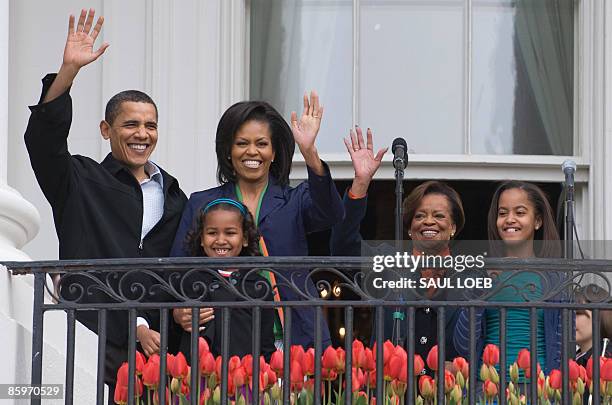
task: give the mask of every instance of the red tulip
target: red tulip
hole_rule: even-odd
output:
[[[117,372],[117,380],[116,385],[121,386],[126,386],[127,388],[128,382],[128,363],[124,362],[120,367]]]
[[[362,342],[356,339],[353,341],[352,348],[352,352],[353,366],[356,367],[361,367],[365,361],[365,348]]]
[[[590,380],[592,380],[593,366],[593,358],[592,356],[588,359],[586,367],[587,375]],[[600,369],[601,371],[601,366],[603,363],[602,359],[600,357]]]
[[[315,364],[314,366],[315,360],[315,352],[313,348],[309,348],[305,353],[303,357],[303,371],[305,375],[313,375],[316,373],[314,372]]]
[[[236,387],[233,378],[228,378],[227,383],[227,392],[230,397],[235,395]]]
[[[160,367],[159,362],[153,361],[151,357],[148,362],[145,364],[142,375],[143,384],[150,388],[155,388],[159,385],[160,373]]]
[[[290,351],[290,361],[291,363],[296,362],[302,364],[304,354],[305,354],[304,348],[300,345],[292,345]]]
[[[587,380],[587,375],[585,367],[579,365],[579,378],[584,382],[588,381]]]
[[[127,404],[128,392],[128,387],[126,386],[122,386],[118,385],[115,387],[114,396],[114,401],[116,404],[123,405]]]
[[[420,392],[424,399],[425,398],[433,398],[435,394],[434,381],[430,376],[426,375],[422,375],[419,379],[419,384],[418,382],[419,390]]]
[[[580,375],[580,370],[578,365],[575,361],[570,359],[569,362],[568,366],[569,372],[569,377],[570,381],[575,382],[576,382]]]
[[[612,359],[608,358],[605,358],[603,365],[602,367],[601,365],[601,370],[600,375],[601,379],[607,382],[612,381]]]
[[[414,376],[415,378],[419,376],[423,371],[425,367],[425,364],[422,358],[419,354],[415,354],[413,363],[414,367]]]
[[[486,380],[483,385],[483,392],[487,398],[492,398],[498,395],[498,388],[496,384],[489,380]]]
[[[360,368],[354,367],[352,369],[352,392],[354,392],[359,391],[364,384],[365,382],[365,376],[363,372]]]
[[[427,365],[431,370],[436,371],[438,370],[438,347],[439,346],[435,345],[430,350],[427,357]]]
[[[464,357],[456,357],[453,361],[453,366],[455,367],[456,371],[461,373],[463,377],[463,378],[467,380],[469,376],[469,364]]]
[[[388,381],[398,378],[399,374],[401,370],[402,363],[404,363],[399,356],[394,355],[384,367],[383,374],[385,380]]]
[[[253,358],[251,354],[247,354],[242,358],[241,363],[242,367],[244,367],[247,376],[252,376],[252,374]]]
[[[388,363],[395,351],[395,346],[388,340],[386,340],[383,345],[383,363],[384,365],[388,364]]]
[[[345,362],[346,360],[346,355],[344,349],[343,349],[339,346],[336,350],[337,360],[336,367],[335,365],[335,370],[340,374],[344,373],[346,368]]]
[[[492,344],[487,344],[484,349],[482,358],[484,363],[489,366],[495,366],[499,361],[499,349],[496,345]]]
[[[376,366],[373,352],[370,348],[366,348],[364,352],[364,360],[360,367],[362,367],[364,371],[370,371],[374,370]]]
[[[291,390],[295,391],[299,391],[302,389],[304,381],[304,373],[302,372],[302,368],[300,364],[296,361],[291,363],[290,376]]]
[[[270,361],[270,367],[280,376],[283,372],[283,352],[279,350],[278,350],[273,353],[272,354]]]
[[[246,371],[243,366],[238,366],[231,371],[231,379],[233,379],[235,387],[240,387],[244,386],[247,382],[247,375]]]
[[[272,370],[268,364],[264,363],[260,368],[260,383],[259,390],[262,391],[270,387],[276,382],[277,378],[276,373]],[[252,384],[250,384],[250,388],[252,389]]]
[[[402,370],[402,367],[407,365],[407,355],[404,349],[398,346],[389,361],[387,365],[385,365],[384,370],[385,379],[395,379],[399,378]],[[403,377],[404,381],[406,381],[407,377]],[[408,370],[404,370],[405,373]]]
[[[166,357],[166,371],[167,375],[171,375],[171,369],[174,368],[174,364],[176,361],[176,357],[173,355],[168,353]]]
[[[208,343],[204,338],[200,336],[198,342],[198,346],[199,350],[198,352],[199,356],[202,356],[204,352],[205,353],[210,352]]]
[[[444,381],[445,393],[447,393],[447,394],[454,388],[455,384],[455,377],[450,371],[446,370],[444,372]]]
[[[211,352],[204,352],[200,357],[199,361],[200,371],[203,376],[208,376],[212,375],[215,371],[216,365],[214,357]]]
[[[365,384],[369,385],[370,388],[375,388],[376,386],[376,370],[365,373]]]
[[[136,350],[135,365],[136,375],[142,375],[145,363],[146,363],[146,359],[144,355],[140,352]]]
[[[336,351],[332,346],[328,346],[324,352],[322,358],[322,368],[327,369],[335,369],[338,362],[338,356]]]
[[[188,373],[188,365],[185,357],[181,351],[175,357],[174,361],[168,364],[169,372],[172,377],[179,379],[183,379],[187,377]]]
[[[525,370],[530,368],[531,367],[530,358],[530,352],[526,349],[521,349],[518,354],[517,359],[517,364],[519,368]]]
[[[231,356],[228,362],[228,372],[230,373],[234,371],[236,369],[241,366],[241,359],[237,356]]]
[[[561,371],[557,369],[553,369],[550,374],[549,377],[549,384],[552,389],[556,389],[557,390],[561,389],[562,385],[562,375]]]

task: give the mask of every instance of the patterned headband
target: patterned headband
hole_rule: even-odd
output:
[[[226,198],[219,198],[210,202],[204,207],[202,211],[205,213],[212,207],[216,205],[225,203],[226,204],[232,205],[239,209],[242,215],[246,217],[246,210],[245,206],[241,203],[232,199]]]

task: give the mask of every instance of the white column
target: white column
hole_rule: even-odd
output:
[[[593,26],[588,29],[593,32],[592,44],[591,81],[584,84],[592,89],[590,100],[593,107],[585,118],[587,120],[592,120],[590,125],[591,145],[591,165],[590,192],[592,215],[592,226],[590,234],[593,240],[598,241],[612,240],[612,211],[609,206],[612,196],[612,184],[609,179],[612,168],[612,112],[609,107],[612,103],[612,72],[610,72],[610,64],[612,60],[612,8],[606,1],[598,4],[599,9],[594,9]],[[608,257],[612,256],[611,250],[607,246],[604,253]]]
[[[33,205],[21,197],[19,193],[7,185],[8,137],[8,87],[9,79],[8,75],[9,59],[9,4],[8,0],[1,0],[0,5],[0,260],[29,260],[28,256],[19,249],[35,236],[38,231],[40,219],[38,212]]]

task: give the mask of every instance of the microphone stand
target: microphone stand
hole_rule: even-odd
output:
[[[395,210],[395,240],[396,250],[399,252],[402,247],[403,231],[402,217],[403,215],[402,203],[403,197],[403,191],[404,169],[400,163],[395,168],[395,183],[396,181],[395,190],[396,199]],[[392,340],[396,346],[400,344],[399,339],[401,335],[400,332],[400,320],[404,320],[404,315],[401,311],[401,307],[396,307],[393,316],[393,335]],[[400,293],[400,301],[404,300]]]
[[[565,183],[564,218],[564,258],[569,259],[574,259],[573,242],[574,216],[574,184],[573,173],[566,171],[564,162]],[[575,350],[570,349],[575,346],[575,337],[568,336],[569,332],[573,330],[574,316],[567,316],[567,323],[561,327],[563,331],[562,336],[563,341],[567,340],[569,344],[566,351],[562,350],[561,361],[561,369],[562,373],[568,372],[568,359],[575,357]],[[569,401],[569,382],[565,380],[562,385],[563,397],[564,402]],[[567,292],[567,300],[572,302],[572,286],[570,285]]]
[[[574,196],[574,185],[567,181],[566,182],[566,187],[565,210],[564,244],[564,257],[567,259],[574,259],[573,244],[573,232],[575,219],[574,218],[574,209],[575,205]]]
[[[401,242],[403,238],[402,215],[403,215],[402,208],[403,191],[404,169],[399,166],[395,170],[395,183],[396,181],[395,190],[396,199],[395,212],[395,240],[397,249],[401,249]]]

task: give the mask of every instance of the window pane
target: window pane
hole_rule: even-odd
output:
[[[316,144],[321,152],[345,151],[341,136],[347,135],[352,119],[352,1],[304,0],[251,0],[250,73],[250,98],[269,101],[288,121],[291,111],[302,112],[302,97],[305,91],[315,88],[319,93],[325,110],[320,133]]]
[[[472,128],[471,153],[504,154],[540,154],[573,155],[573,0],[473,0],[472,95]]]
[[[464,0],[403,0],[398,1],[362,1],[360,11],[360,42],[359,109],[361,125],[372,127],[380,144],[390,144],[395,137],[402,136],[407,140],[410,150],[417,153],[464,153],[464,56],[466,52],[464,45]]]

